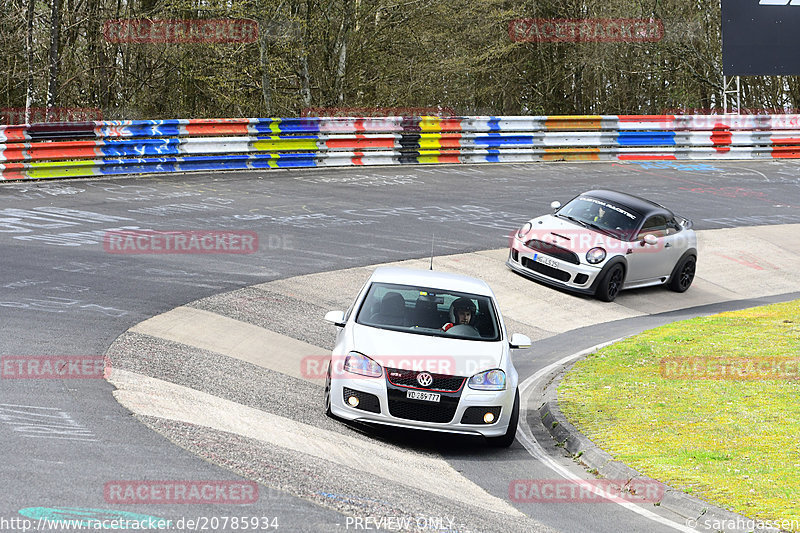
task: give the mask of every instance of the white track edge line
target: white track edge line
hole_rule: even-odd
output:
[[[527,401],[533,388],[541,378],[548,374],[557,367],[561,366],[573,360],[612,344],[623,339],[622,338],[599,344],[563,358],[541,369],[523,381],[520,387],[520,419],[521,423],[518,427],[517,438],[531,456],[537,459],[543,464],[562,477],[587,487],[591,492],[608,499],[608,495],[599,488],[584,480],[550,457],[536,440],[527,421]],[[610,501],[640,515],[645,518],[662,524],[678,531],[693,533],[697,530],[686,525],[676,522],[645,509],[634,503],[620,499],[611,499]]]

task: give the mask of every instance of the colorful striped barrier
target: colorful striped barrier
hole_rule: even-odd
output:
[[[138,121],[117,121],[0,126],[0,176],[4,179],[36,179],[185,171],[376,165],[550,161],[559,160],[595,160],[600,161],[800,158],[800,115],[669,115],[647,116],[614,115],[608,116],[412,117],[315,117],[280,119],[189,119]]]

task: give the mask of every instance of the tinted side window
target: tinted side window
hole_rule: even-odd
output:
[[[682,228],[673,217],[667,221],[666,232],[667,235],[672,235],[681,231]]]
[[[643,238],[647,234],[653,234],[659,237],[666,235],[667,223],[667,218],[662,215],[655,215],[648,218],[645,222],[639,233],[639,238]]]

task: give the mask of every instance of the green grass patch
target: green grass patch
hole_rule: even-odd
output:
[[[800,300],[673,323],[632,337],[604,349],[576,363],[558,387],[560,409],[577,428],[614,457],[649,476],[722,507],[762,520],[795,520],[800,524],[800,383],[796,361],[800,358]],[[683,365],[665,366],[665,361],[683,361]]]

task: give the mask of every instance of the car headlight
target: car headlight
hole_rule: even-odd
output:
[[[344,363],[344,370],[353,373],[370,377],[380,377],[382,374],[382,367],[378,363],[366,356],[358,352],[352,351],[347,356]]]
[[[474,375],[469,379],[468,386],[473,389],[478,390],[505,390],[506,386],[506,376],[504,371],[499,369],[494,369]]]
[[[596,247],[589,250],[586,255],[586,259],[588,263],[592,264],[596,264],[602,262],[606,257],[606,251],[602,248]]]
[[[520,239],[524,237],[531,230],[532,226],[531,222],[527,222],[523,227],[518,230],[517,235]]]

